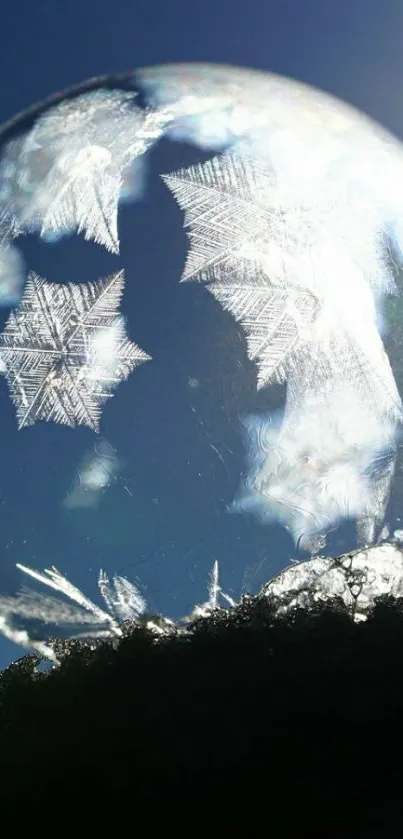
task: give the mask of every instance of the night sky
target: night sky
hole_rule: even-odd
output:
[[[121,464],[119,478],[94,510],[66,510],[62,504],[83,458],[94,449],[97,439],[88,428],[73,430],[45,423],[17,432],[14,409],[3,379],[0,383],[0,591],[16,592],[22,580],[14,565],[18,562],[40,569],[54,564],[94,598],[99,567],[137,581],[151,608],[179,618],[204,594],[207,575],[215,559],[220,561],[223,585],[238,597],[242,590],[255,590],[293,555],[293,543],[281,528],[264,528],[253,519],[225,513],[238,488],[244,453],[238,420],[243,414],[282,404],[283,392],[256,395],[256,372],[246,358],[245,342],[231,319],[202,287],[178,285],[187,248],[179,211],[158,175],[204,158],[189,147],[163,142],[150,156],[146,194],[140,202],[122,208],[119,215],[121,253],[115,257],[77,236],[48,247],[31,235],[22,244],[28,267],[50,280],[87,282],[125,268],[126,288],[122,310],[127,317],[129,336],[153,357],[152,365],[138,368],[105,407],[100,436],[117,449]],[[247,66],[291,76],[337,95],[366,112],[403,138],[401,33],[403,28],[403,8],[400,0],[252,0],[248,3],[218,0],[195,4],[183,0],[135,2],[72,2],[68,4],[3,0],[0,33],[0,123],[50,94],[91,77],[169,62],[203,61]],[[21,653],[20,649],[0,638],[0,668]]]

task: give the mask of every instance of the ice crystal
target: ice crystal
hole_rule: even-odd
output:
[[[18,627],[18,621],[24,620],[69,630],[69,638],[81,639],[122,637],[123,631],[121,625],[125,622],[143,623],[152,631],[158,634],[164,634],[176,628],[180,632],[180,624],[189,624],[196,618],[207,615],[219,607],[219,599],[233,607],[236,602],[221,590],[218,563],[215,562],[210,577],[207,601],[195,607],[191,614],[177,625],[171,620],[163,616],[146,616],[147,604],[136,585],[123,576],[115,575],[111,580],[101,568],[98,578],[98,589],[106,607],[101,608],[87,597],[54,567],[41,572],[20,564],[16,567],[28,576],[67,599],[50,596],[25,588],[16,596],[0,595],[0,632],[15,643],[34,649],[42,656],[57,661],[52,644],[44,640],[37,640],[25,629]]]
[[[42,573],[19,564],[18,569],[43,585],[64,596],[66,601],[25,588],[16,596],[0,595],[0,631],[15,643],[35,649],[42,655],[55,661],[55,655],[51,645],[44,641],[32,638],[26,629],[20,629],[16,624],[20,619],[69,629],[69,638],[86,638],[119,637],[123,634],[119,624],[126,620],[136,621],[146,608],[145,602],[134,584],[116,574],[111,581],[103,570],[99,573],[98,588],[108,610],[102,609],[88,598],[54,567],[47,569]]]
[[[269,166],[251,158],[247,151],[240,150],[164,177],[165,182],[185,212],[184,224],[189,229],[190,247],[182,280],[199,279],[206,282],[209,290],[226,310],[231,312],[245,330],[249,358],[257,361],[259,388],[272,380],[285,378],[285,364],[290,360],[300,344],[311,339],[313,323],[320,309],[320,289],[297,274],[288,273],[284,255],[291,250],[302,250],[312,235],[312,213],[299,211],[288,196],[288,206],[281,206],[284,199]]]
[[[19,428],[33,424],[40,420],[52,421],[72,426],[82,423],[98,431],[102,405],[121,381],[127,378],[137,365],[150,358],[127,338],[123,318],[116,313],[124,287],[123,271],[106,279],[86,284],[61,284],[49,283],[34,274],[30,275],[18,309],[10,314],[0,338],[0,364],[5,373],[12,399],[16,408]]]
[[[98,584],[103,598],[108,607],[110,613],[115,615],[118,620],[122,622],[136,618],[146,610],[146,602],[134,585],[125,578],[116,575],[111,582],[104,571],[100,570]]]
[[[190,615],[176,623],[163,616],[147,616],[147,605],[136,585],[123,577],[116,575],[111,580],[103,570],[99,572],[98,589],[106,607],[101,608],[86,596],[54,567],[41,572],[17,564],[20,571],[65,598],[50,596],[25,588],[16,596],[0,595],[0,632],[15,643],[36,650],[40,656],[46,657],[57,663],[54,643],[46,639],[46,631],[42,629],[45,640],[39,639],[17,625],[22,621],[67,629],[69,639],[121,638],[123,634],[122,624],[127,621],[144,625],[158,635],[173,632],[186,632],[196,618],[207,617],[223,603],[235,608],[237,602],[222,590],[219,581],[219,566],[215,561],[209,580],[207,601],[195,606]],[[385,543],[380,545],[336,558],[321,557],[293,564],[276,575],[263,587],[261,594],[272,599],[280,612],[295,607],[310,608],[315,602],[340,597],[351,611],[356,621],[364,619],[378,596],[387,595],[403,597],[403,553],[396,543]]]
[[[374,606],[376,598],[387,595],[397,598],[403,597],[403,554],[397,545],[386,543],[339,557],[334,559],[320,556],[312,559],[294,564],[283,570],[264,586],[264,594],[278,605],[279,611],[286,611],[295,607],[308,608],[317,602],[340,598],[351,611],[356,621],[365,619],[370,608]]]
[[[342,151],[343,165],[336,177],[331,156],[312,157],[303,142],[285,134],[281,147],[275,134],[268,135],[265,149],[261,141],[239,144],[223,155],[163,177],[184,212],[184,224],[191,241],[182,280],[200,279],[219,302],[243,327],[249,359],[256,361],[258,388],[275,381],[287,381],[287,397],[281,428],[274,429],[271,417],[258,419],[248,445],[249,471],[234,509],[255,512],[263,522],[278,519],[291,533],[297,545],[314,552],[322,546],[322,535],[347,518],[357,518],[360,543],[371,540],[384,515],[393,471],[397,425],[403,420],[402,403],[379,332],[378,300],[395,289],[382,240],[386,233],[383,201],[369,201],[366,183],[355,180]],[[268,430],[266,447],[262,447],[259,427]]]
[[[140,158],[162,133],[164,122],[163,115],[135,107],[133,92],[100,89],[62,102],[43,114],[29,132],[11,141],[6,145],[0,164],[1,187],[0,196],[0,212],[7,211],[9,229],[16,226],[23,232],[35,231],[45,238],[57,238],[64,233],[78,231],[113,252],[118,252],[117,210],[121,192],[137,194],[137,183],[130,184],[130,165]]]
[[[245,144],[203,163],[162,177],[184,212],[184,224],[190,243],[182,280],[202,280],[225,309],[229,310],[244,329],[249,357],[257,361],[259,386],[287,377],[288,370],[296,365],[300,347],[317,342],[317,328],[330,336],[339,315],[357,338],[363,314],[372,318],[374,306],[369,289],[376,301],[381,294],[393,291],[393,280],[386,266],[377,228],[382,222],[377,208],[369,209],[366,194],[355,194],[355,186],[341,185],[319,169],[308,183],[304,171],[298,180],[290,161],[291,173],[276,163],[275,155],[258,153]],[[359,299],[365,308],[363,313],[355,304]],[[344,306],[347,298],[355,302],[349,307]]]
[[[219,567],[218,562],[216,559],[211,572],[208,587],[208,599],[203,603],[196,605],[191,613],[190,620],[196,618],[208,616],[212,612],[220,607],[220,600],[233,607],[235,603],[231,596],[223,592],[219,580]]]

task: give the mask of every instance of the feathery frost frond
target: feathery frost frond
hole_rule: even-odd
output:
[[[300,344],[311,339],[313,324],[320,310],[320,290],[308,275],[306,279],[298,273],[298,255],[313,239],[313,226],[325,228],[327,214],[322,218],[308,206],[300,208],[295,205],[290,194],[280,188],[274,173],[267,161],[253,159],[247,149],[242,147],[227,154],[163,177],[185,214],[184,223],[189,232],[190,247],[182,279],[199,279],[206,282],[208,289],[226,310],[230,311],[245,331],[249,358],[257,361],[259,388],[274,380],[283,380],[286,375],[287,365],[295,355]],[[295,262],[291,266],[291,254]]]
[[[130,168],[154,143],[161,136],[165,122],[163,114],[142,110],[134,105],[134,93],[101,89],[62,102],[42,115],[29,132],[7,143],[0,164],[0,175],[2,187],[0,194],[0,215],[3,208],[6,213],[9,229],[16,226],[23,232],[38,232],[42,237],[51,239],[76,230],[116,254],[119,250],[117,223],[118,204],[121,193],[135,195],[139,190],[135,172],[130,185]]]
[[[54,567],[41,572],[29,568],[21,564],[17,564],[18,569],[36,581],[66,598],[66,601],[25,588],[16,596],[0,596],[0,632],[16,643],[33,649],[54,661],[56,660],[51,644],[31,637],[26,629],[20,629],[15,623],[22,620],[68,629],[70,638],[82,639],[122,636],[120,624],[127,620],[137,621],[146,608],[146,603],[135,586],[126,579],[115,575],[111,581],[104,571],[100,571],[98,585],[100,593],[108,610],[101,608],[87,597]]]
[[[102,596],[111,614],[115,615],[118,621],[123,622],[127,620],[132,620],[144,612],[146,608],[146,602],[139,592],[136,587],[125,578],[117,575],[110,581],[108,577],[104,571],[100,570],[98,581],[98,586]]]
[[[222,591],[219,581],[219,570],[218,561],[216,560],[210,573],[208,589],[208,599],[204,603],[196,605],[189,619],[207,616],[209,614],[220,607],[219,598],[221,597],[228,605],[233,606],[235,605],[235,601],[228,595]]]
[[[247,419],[249,468],[240,496],[231,509],[255,513],[263,523],[277,519],[289,530],[298,546],[314,553],[323,546],[323,535],[344,519],[357,518],[359,539],[371,539],[384,516],[392,477],[397,427],[403,420],[402,402],[380,334],[377,305],[383,295],[394,291],[394,281],[385,256],[385,197],[382,192],[371,200],[366,179],[354,175],[348,146],[319,147],[316,157],[307,138],[273,125],[272,133],[240,143],[220,156],[163,177],[182,210],[190,244],[182,279],[200,279],[225,310],[229,311],[244,330],[248,357],[256,362],[258,388],[275,381],[287,381],[287,397],[281,428],[274,429],[271,417]],[[394,150],[386,146],[383,151],[389,179],[393,166],[402,171]]]
[[[218,564],[216,561],[210,575],[207,601],[194,609],[191,615],[178,624],[163,616],[146,616],[147,604],[135,584],[116,574],[111,580],[101,568],[98,578],[98,589],[107,609],[101,608],[87,597],[53,566],[41,572],[17,563],[18,569],[36,581],[66,598],[48,596],[26,588],[15,596],[0,595],[0,632],[15,643],[30,648],[57,663],[57,659],[51,643],[31,637],[26,629],[22,629],[16,624],[22,620],[68,629],[70,639],[120,638],[123,633],[120,625],[127,621],[138,623],[140,619],[149,629],[157,634],[165,634],[173,629],[180,631],[180,624],[186,624],[220,607],[219,597],[232,607],[236,602],[220,589]]]

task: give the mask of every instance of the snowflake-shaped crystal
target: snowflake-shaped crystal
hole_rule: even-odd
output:
[[[10,314],[3,332],[0,336],[0,369],[5,373],[17,414],[19,429],[41,420],[51,421],[71,426],[83,424],[98,431],[102,405],[121,381],[127,378],[135,367],[150,357],[126,337],[124,321],[121,315],[116,314],[124,288],[124,274],[122,270],[106,279],[84,284],[63,284],[50,283],[34,274],[30,275],[19,308]]]

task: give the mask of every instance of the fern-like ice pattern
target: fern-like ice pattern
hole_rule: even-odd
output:
[[[249,359],[257,361],[257,383],[259,388],[274,380],[281,381],[285,378],[287,362],[291,357],[294,350],[301,344],[304,334],[309,338],[309,324],[314,318],[319,308],[318,300],[314,295],[303,290],[298,290],[291,294],[283,289],[268,288],[266,279],[262,278],[260,284],[245,287],[236,284],[214,283],[208,288],[224,309],[229,311],[242,325],[245,331]]]
[[[214,159],[163,177],[182,210],[190,244],[182,279],[203,281],[222,307],[230,312],[243,328],[249,358],[256,362],[258,387],[274,381],[287,381],[287,398],[281,428],[274,429],[271,417],[250,419],[248,454],[250,469],[234,509],[254,512],[263,521],[279,520],[289,529],[297,545],[311,551],[323,546],[322,535],[344,519],[357,518],[360,541],[372,541],[385,513],[393,470],[396,430],[403,417],[401,399],[378,330],[376,304],[382,295],[393,290],[393,282],[381,243],[385,227],[383,202],[369,201],[365,182],[358,184],[347,161],[334,172],[332,156],[315,158],[292,134],[283,133],[281,144],[273,131],[258,142],[242,143]],[[261,448],[262,428],[268,444]]]
[[[259,388],[275,379],[282,380],[286,374],[286,366],[300,343],[311,338],[311,326],[320,309],[319,289],[298,275],[296,263],[290,270],[290,253],[301,251],[312,234],[312,214],[308,208],[299,209],[279,189],[273,172],[268,164],[252,158],[245,147],[235,151],[170,175],[164,176],[164,180],[185,212],[184,223],[189,232],[190,248],[183,273],[182,280],[198,279],[206,282],[209,290],[226,310],[230,311],[245,331],[249,358],[257,361]],[[326,214],[319,223],[325,225]]]
[[[123,319],[117,312],[124,286],[124,276],[122,271],[106,279],[84,284],[57,284],[48,282],[34,274],[30,275],[18,309],[10,314],[0,338],[0,366],[5,375],[16,410],[19,428],[44,420],[72,426],[83,424],[98,431],[102,406],[120,382],[127,378],[137,365],[149,359],[148,355],[127,338]]]
[[[56,238],[65,233],[77,230],[115,254],[119,249],[117,222],[118,203],[122,190],[136,195],[137,183],[130,183],[130,165],[145,153],[161,135],[164,124],[164,114],[142,110],[135,106],[133,93],[116,90],[98,90],[62,102],[41,116],[30,131],[7,144],[0,162],[0,212],[7,211],[10,229],[16,226],[23,232],[35,231],[45,238]]]

